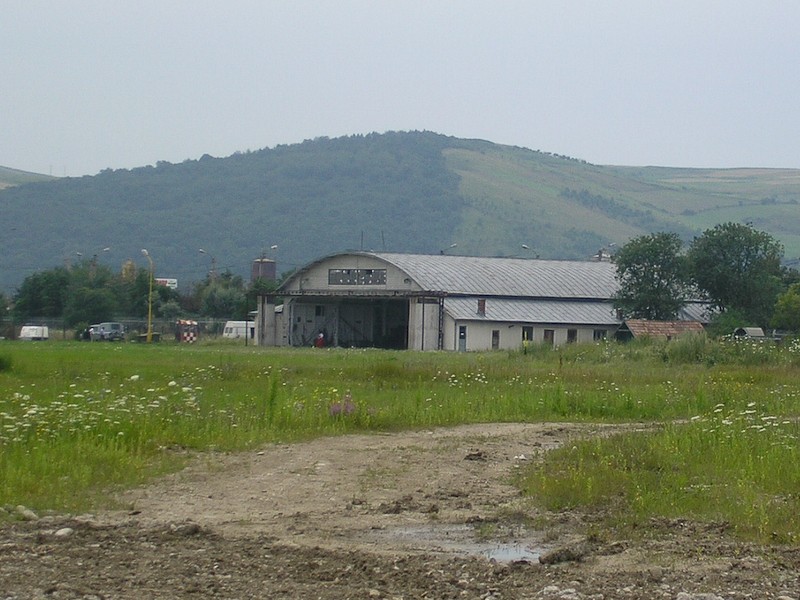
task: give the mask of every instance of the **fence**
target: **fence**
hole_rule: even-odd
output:
[[[48,326],[50,339],[63,340],[80,339],[83,332],[67,326],[62,319],[44,318],[33,318],[20,322],[14,320],[9,317],[0,318],[0,339],[17,339],[22,326],[27,324]],[[128,339],[135,339],[140,335],[147,333],[147,319],[125,317],[112,319],[124,325]],[[198,324],[200,337],[215,338],[221,336],[227,319],[214,319],[196,320]],[[152,320],[152,331],[162,339],[172,339],[175,334],[175,320],[158,318]]]

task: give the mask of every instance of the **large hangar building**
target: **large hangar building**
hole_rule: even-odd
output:
[[[257,320],[261,345],[312,346],[321,332],[325,345],[398,349],[469,351],[495,349],[516,349],[526,342],[559,345],[572,342],[588,342],[611,338],[622,324],[610,300],[618,287],[615,265],[605,260],[575,261],[366,252],[344,252],[320,258],[297,271],[272,295],[259,297]],[[283,298],[283,306],[275,307],[275,297]]]

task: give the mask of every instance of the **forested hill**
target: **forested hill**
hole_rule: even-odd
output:
[[[566,157],[476,140],[464,140],[426,132],[408,132],[319,139],[218,158],[207,156],[178,164],[164,163],[128,170],[107,170],[93,176],[27,183],[0,190],[0,214],[6,227],[0,242],[0,290],[13,290],[30,273],[95,255],[104,263],[118,269],[127,258],[146,267],[141,248],[148,248],[159,277],[177,277],[181,285],[204,278],[214,260],[217,269],[247,276],[253,259],[263,254],[276,260],[281,273],[326,254],[352,248],[425,253],[447,252],[491,256],[538,256],[550,258],[585,258],[612,243],[621,244],[633,236],[656,231],[678,231],[685,239],[721,221],[749,222],[785,243],[788,256],[800,256],[800,170],[712,170],[597,166]]]

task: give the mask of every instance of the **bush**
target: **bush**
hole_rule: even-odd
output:
[[[688,334],[680,336],[666,344],[666,357],[671,363],[680,364],[688,364],[706,362],[716,362],[713,357],[713,345],[710,341],[705,333],[699,334]]]
[[[12,366],[12,358],[9,356],[0,354],[0,372],[6,372],[11,370]]]

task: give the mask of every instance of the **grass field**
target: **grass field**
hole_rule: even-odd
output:
[[[652,517],[687,518],[729,523],[742,536],[764,540],[796,540],[800,529],[800,459],[798,447],[800,344],[719,343],[697,336],[667,343],[574,345],[558,350],[532,348],[527,352],[461,353],[425,353],[360,350],[267,349],[221,345],[42,343],[0,342],[0,506],[21,504],[37,510],[81,511],[107,505],[111,491],[180,467],[184,449],[237,451],[262,445],[358,431],[389,431],[476,422],[552,421],[663,422],[655,431],[586,442],[549,454],[520,477],[519,486],[550,509],[578,508],[601,512],[616,524],[637,527]]]

